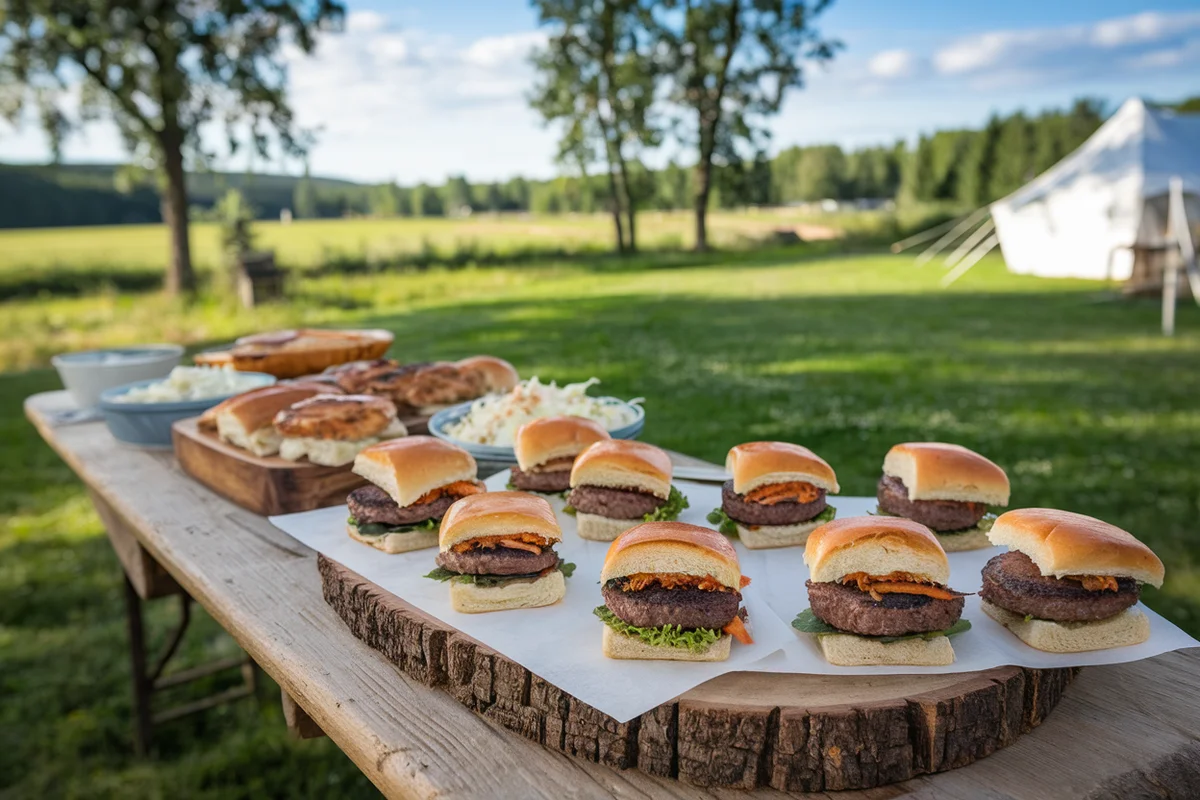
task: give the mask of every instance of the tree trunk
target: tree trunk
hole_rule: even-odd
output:
[[[182,134],[167,132],[160,137],[165,183],[161,191],[161,207],[163,219],[169,230],[170,242],[170,257],[165,286],[167,292],[172,295],[192,295],[196,289],[196,279],[192,264],[189,238],[188,199],[182,152]]]
[[[708,248],[706,218],[710,192],[712,164],[712,149],[705,144],[706,133],[704,129],[704,122],[702,118],[701,123],[701,144],[699,150],[699,156],[695,169],[694,205],[695,217],[695,243],[694,248],[696,252],[706,252]]]

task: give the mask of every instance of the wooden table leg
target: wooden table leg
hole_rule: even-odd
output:
[[[281,689],[281,700],[283,712],[289,733],[296,739],[310,739],[325,736],[325,732],[289,694],[286,690]]]
[[[148,753],[152,736],[151,696],[154,689],[147,673],[144,631],[140,597],[126,574],[123,581],[129,643],[132,680],[134,727],[134,751],[139,756],[144,756]]]

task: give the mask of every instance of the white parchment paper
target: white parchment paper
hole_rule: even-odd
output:
[[[618,661],[604,658],[600,646],[602,625],[591,611],[603,602],[598,578],[608,544],[578,539],[574,517],[561,513],[563,502],[552,498],[565,538],[556,548],[562,557],[578,565],[563,602],[547,608],[464,615],[450,609],[448,585],[421,577],[434,567],[435,549],[391,556],[349,538],[343,530],[347,513],[345,506],[271,518],[272,524],[425,612],[471,636],[581,700],[623,723],[718,675],[734,671],[856,675],[971,672],[1009,664],[1043,668],[1123,663],[1200,645],[1197,641],[1146,607],[1138,605],[1151,621],[1151,637],[1145,644],[1071,655],[1049,654],[1030,648],[981,611],[978,596],[967,597],[964,614],[973,629],[952,638],[957,662],[947,667],[836,667],[825,662],[813,636],[792,630],[789,622],[808,605],[805,583],[810,575],[802,560],[803,547],[751,551],[735,541],[743,573],[754,581],[742,594],[752,622],[755,645],[747,647],[734,643],[729,661],[713,663]],[[983,564],[1003,548],[949,554],[952,588],[966,592],[979,591]],[[710,527],[705,515],[720,504],[720,485],[675,481],[691,503],[680,520]],[[863,515],[876,508],[875,497],[829,497],[840,518]],[[501,490],[509,478],[506,470],[486,480],[490,490]]]

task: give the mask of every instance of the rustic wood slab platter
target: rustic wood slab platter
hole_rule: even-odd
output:
[[[350,465],[329,467],[311,464],[306,461],[292,462],[276,456],[260,457],[220,440],[217,436],[199,431],[196,417],[179,421],[171,427],[175,454],[184,472],[218,494],[250,511],[266,516],[306,511],[345,503],[348,492],[365,484],[364,480],[352,472]],[[428,417],[402,420],[411,434],[424,433],[427,429]]]
[[[506,728],[553,749],[617,768],[635,767],[653,775],[671,777],[699,786],[814,791],[872,788],[967,765],[1006,746],[1044,721],[1079,670],[1005,667],[965,674],[850,677],[741,673],[724,675],[626,723],[619,723],[447,625],[424,614],[333,560],[317,557],[325,599],[357,637],[392,661],[408,676],[447,692],[461,703]]]

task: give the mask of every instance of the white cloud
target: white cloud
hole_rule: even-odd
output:
[[[1041,73],[1084,74],[1113,66],[1113,51],[1123,50],[1127,62],[1134,61],[1147,46],[1174,44],[1190,31],[1200,30],[1200,12],[1184,12],[1171,14],[1149,12],[1128,17],[1108,19],[1087,24],[1017,30],[993,31],[961,38],[938,50],[933,57],[934,66],[943,76],[969,75],[987,72],[1021,72],[1035,79]]]
[[[893,49],[877,53],[867,63],[868,72],[875,77],[887,80],[913,77],[919,70],[921,63],[919,57],[907,50],[901,49]]]
[[[387,19],[380,13],[373,11],[352,11],[347,15],[345,25],[346,31],[352,33],[370,33],[384,29],[387,25]]]
[[[478,67],[491,68],[526,60],[534,47],[542,45],[547,41],[546,35],[538,30],[530,32],[483,38],[478,40],[468,47],[463,54],[463,60]]]
[[[1160,68],[1172,68],[1193,62],[1200,62],[1200,38],[1194,38],[1180,46],[1165,48],[1148,52],[1128,60],[1127,65],[1135,69]]]

